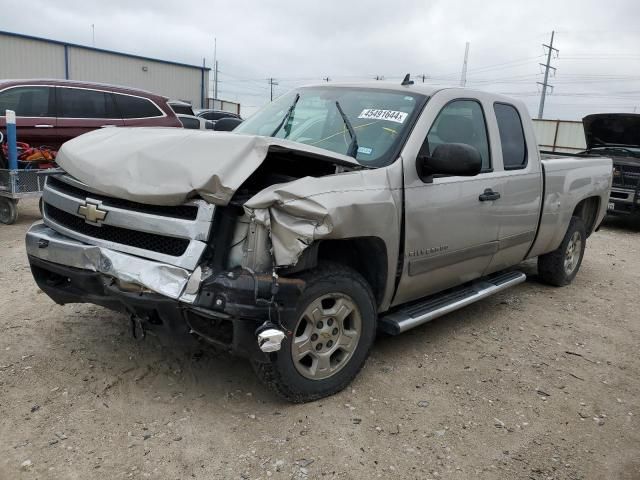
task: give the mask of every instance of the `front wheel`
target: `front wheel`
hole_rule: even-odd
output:
[[[282,344],[280,351],[271,354],[269,362],[254,364],[257,374],[264,383],[291,402],[307,402],[334,394],[346,387],[362,368],[375,338],[376,330],[376,310],[374,297],[369,286],[362,276],[352,269],[337,263],[327,263],[303,276],[307,286],[298,301],[295,317],[287,327],[292,332]]]
[[[16,200],[9,198],[0,196],[0,223],[9,225],[15,223],[18,217],[17,202]]]
[[[543,255],[538,258],[538,273],[541,279],[546,283],[556,286],[565,286],[572,282],[576,275],[580,267],[584,253],[586,241],[586,231],[584,223],[581,218],[574,216],[571,219],[565,236],[560,246],[554,251],[547,254]]]

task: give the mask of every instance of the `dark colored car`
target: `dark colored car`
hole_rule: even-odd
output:
[[[183,101],[177,100],[169,100],[168,103],[169,105],[176,114],[195,116],[193,108],[191,104]]]
[[[241,117],[237,114],[225,111],[209,109],[203,109],[205,110],[200,110],[196,112],[196,116],[203,118],[207,120],[215,121],[219,120],[223,118],[230,118],[241,119]]]
[[[613,214],[632,214],[640,217],[640,114],[615,113],[589,115],[583,118],[583,123],[587,147],[587,153],[610,156],[613,161],[613,180],[610,198],[608,204],[608,213]]]
[[[0,80],[0,130],[5,131],[6,121],[4,114],[7,109],[15,110],[17,118],[17,134],[18,140],[34,146],[46,145],[57,149],[65,142],[84,133],[100,128],[120,126],[151,126],[182,127],[181,123],[167,103],[167,98],[146,91],[104,84],[63,80]]]

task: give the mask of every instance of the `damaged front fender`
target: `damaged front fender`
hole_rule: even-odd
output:
[[[295,266],[303,251],[316,241],[327,239],[344,239],[368,236],[382,238],[391,256],[398,251],[399,233],[401,220],[399,207],[401,179],[393,169],[378,169],[347,172],[318,178],[307,177],[285,184],[274,185],[263,190],[247,201],[244,206],[245,210],[254,221],[268,230],[272,243],[272,251],[275,267]]]

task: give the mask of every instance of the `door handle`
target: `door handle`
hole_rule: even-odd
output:
[[[489,189],[485,189],[484,193],[479,196],[479,201],[492,201],[500,199],[501,195],[497,192],[494,192],[492,189],[488,188]]]
[[[37,124],[33,127],[38,128],[54,128],[54,126],[50,124]]]

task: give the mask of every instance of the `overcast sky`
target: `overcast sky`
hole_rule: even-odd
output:
[[[259,0],[205,1],[193,0],[169,1],[155,0],[94,2],[87,0],[31,0],[27,2],[0,0],[0,29],[87,45],[92,45],[91,23],[95,25],[95,47],[201,65],[203,57],[212,65],[214,36],[217,40],[219,68],[219,97],[242,103],[245,115],[269,101],[268,77],[277,79],[276,96],[298,85],[322,81],[324,76],[334,81],[355,81],[382,76],[389,81],[399,81],[404,74],[427,75],[426,82],[441,85],[459,84],[466,41],[470,42],[467,86],[515,95],[525,100],[533,117],[537,114],[540,88],[535,82],[542,81],[540,62],[546,61],[541,43],[548,43],[552,29],[557,31],[554,44],[561,52],[552,62],[558,73],[548,81],[556,87],[546,102],[545,118],[578,119],[588,113],[610,111],[640,113],[640,0],[525,1],[521,0],[383,0],[263,1]]]

